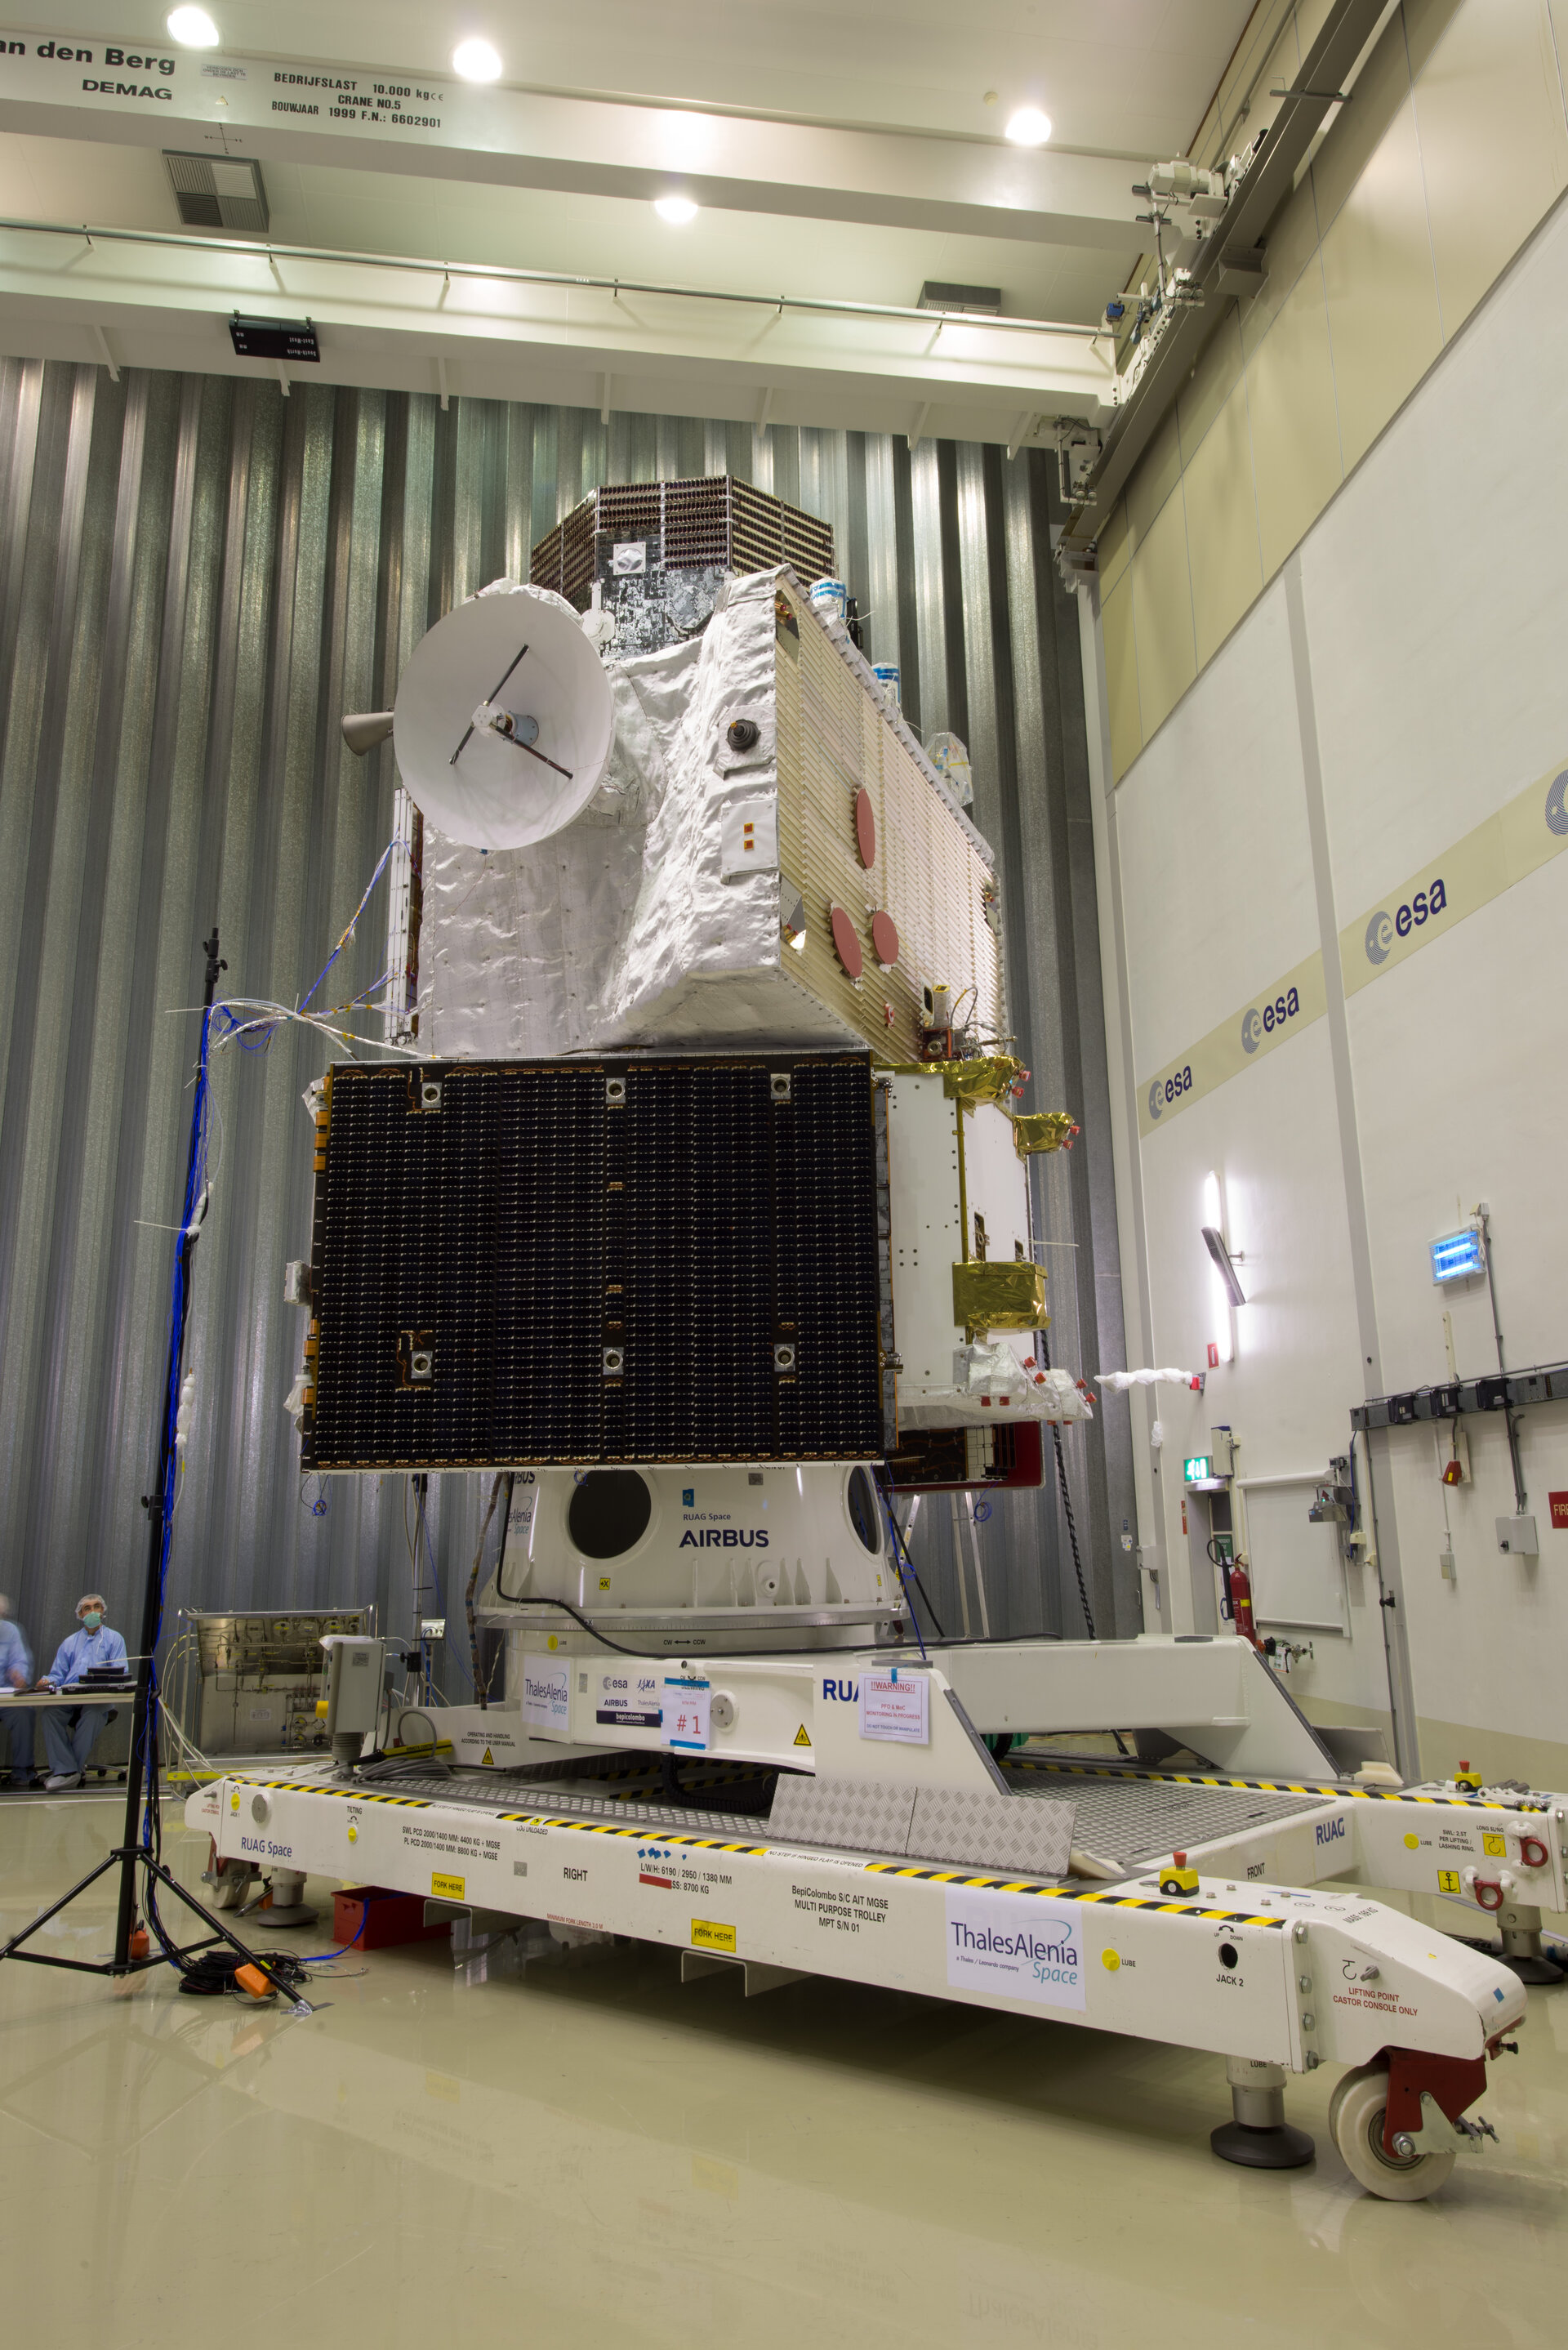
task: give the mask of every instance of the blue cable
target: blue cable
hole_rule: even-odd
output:
[[[888,1491],[879,1478],[875,1481],[883,1506],[893,1544],[893,1556],[923,1660],[929,1661],[909,1584],[913,1573],[912,1561],[909,1561],[902,1536],[897,1525]],[[906,1575],[906,1562],[910,1571]]]
[[[171,1293],[165,1431],[167,1458],[162,1495],[162,1519],[156,1627],[149,1665],[149,1701],[144,1727],[142,1762],[145,1794],[140,1840],[144,1850],[153,1850],[156,1736],[160,1691],[156,1650],[162,1622],[179,1467],[176,1441],[182,1365],[177,1357],[176,1342],[183,1313],[187,1249],[183,1235],[189,1231],[205,1185],[207,1097],[211,1007],[203,1011],[192,1118],[193,1147],[190,1151],[179,1244],[175,1252]]]
[[[328,1953],[309,1955],[296,1961],[300,1964],[324,1963],[345,1954],[358,1943],[364,1932],[368,1913],[362,1903],[360,1922],[350,1942]]]
[[[296,1005],[297,1010],[304,1011],[308,1005],[347,943],[353,935],[358,920],[393,850],[399,845],[395,837],[385,848],[363,895],[354,916],[322,968],[311,988]]]

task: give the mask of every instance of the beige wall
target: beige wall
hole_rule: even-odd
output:
[[[1099,572],[1114,775],[1121,776],[1568,183],[1568,0],[1401,0],[1268,235],[1268,283],[1246,304],[1229,303],[1218,331],[1099,536]],[[1241,146],[1270,116],[1269,84],[1291,80],[1324,14],[1327,0],[1304,0],[1281,16],[1278,0],[1264,0],[1192,151],[1204,160]],[[1469,502],[1485,496],[1488,437],[1508,431],[1508,384],[1504,381],[1434,494],[1452,497],[1457,531]],[[1227,119],[1250,88],[1250,110],[1240,125]]]

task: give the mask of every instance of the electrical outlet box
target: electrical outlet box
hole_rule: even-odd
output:
[[[1495,1523],[1499,1551],[1509,1555],[1533,1557],[1538,1555],[1536,1523],[1533,1515],[1498,1517]]]
[[[420,1636],[422,1642],[434,1642],[445,1639],[446,1619],[444,1616],[421,1617],[420,1627]]]
[[[374,1733],[381,1702],[386,1643],[383,1638],[338,1634],[324,1635],[319,1645],[326,1652],[327,1714],[327,1726],[328,1737],[350,1737]]]

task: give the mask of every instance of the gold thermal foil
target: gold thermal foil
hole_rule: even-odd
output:
[[[1030,1330],[1046,1326],[1044,1269],[1024,1260],[955,1262],[952,1270],[954,1323],[971,1330]]]
[[[1015,1149],[1021,1158],[1059,1149],[1072,1132],[1075,1122],[1070,1113],[1055,1111],[1017,1116],[1012,1120]]]

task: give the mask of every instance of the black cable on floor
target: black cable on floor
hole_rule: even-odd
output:
[[[186,1961],[182,1969],[182,1992],[197,1996],[221,1996],[234,1991],[238,1970],[251,1963],[245,1957],[231,1949],[205,1951]],[[276,1950],[256,1953],[261,1961],[291,1986],[307,1980],[306,1967],[286,1952]],[[275,1997],[275,1991],[269,1989],[266,1997]]]

